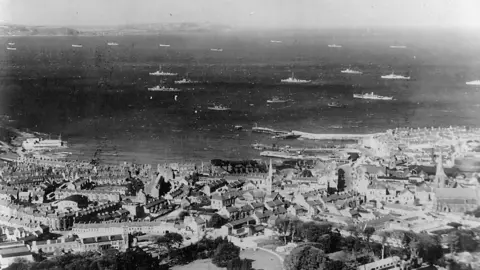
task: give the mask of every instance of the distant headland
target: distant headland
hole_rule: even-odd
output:
[[[53,26],[38,26],[11,24],[0,24],[0,36],[94,36],[117,35],[154,35],[167,32],[186,32],[190,33],[195,32],[227,32],[232,30],[232,28],[228,26],[208,23],[170,23],[166,24],[140,24],[116,26],[75,26],[71,27]]]

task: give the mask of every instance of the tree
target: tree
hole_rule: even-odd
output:
[[[448,234],[448,236],[447,241],[449,246],[451,255],[452,255],[453,257],[454,253],[459,245],[460,239],[459,234],[458,236],[457,231],[453,231]]]
[[[320,241],[322,235],[329,234],[331,233],[332,225],[329,223],[307,222],[309,223],[304,223],[302,227],[302,233],[301,233],[303,238],[311,242],[319,242],[319,239]]]
[[[172,251],[172,248],[178,248],[183,242],[183,236],[177,233],[173,233],[169,232],[164,235],[157,238],[156,241],[158,245],[166,247],[169,252]]]
[[[185,220],[183,219],[187,216],[190,216],[190,213],[187,211],[181,211],[178,216],[178,219],[183,220]]]
[[[448,241],[451,253],[457,252],[461,252],[465,251],[472,252],[476,250],[477,250],[479,244],[475,238],[475,234],[473,231],[465,230],[457,230],[449,233],[448,237]]]
[[[287,242],[287,234],[290,228],[290,223],[291,223],[290,219],[286,218],[282,218],[280,217],[275,220],[275,226],[279,233],[283,236],[285,244],[286,246]]]
[[[294,248],[291,253],[286,256],[284,262],[284,266],[285,270],[315,270],[322,269],[326,259],[325,255],[323,251],[319,249],[309,245],[305,245]]]
[[[4,269],[11,270],[29,270],[31,266],[31,263],[24,259],[15,259],[15,261],[8,267]]]
[[[345,173],[346,172],[342,169],[339,169],[338,172],[337,190],[339,192],[343,192],[346,186]]]
[[[367,245],[370,246],[370,241],[371,237],[374,233],[375,232],[375,228],[373,227],[366,227],[363,232],[363,233],[367,239]]]
[[[388,242],[389,237],[391,236],[389,232],[387,231],[381,231],[380,234],[381,238],[382,236],[382,241],[381,243],[382,247],[381,254],[381,258],[384,259],[385,255],[385,247]]]
[[[216,266],[221,267],[226,267],[229,261],[239,258],[240,250],[241,249],[233,244],[234,243],[229,242],[225,242],[218,245],[218,246],[215,251],[213,256],[212,261]]]
[[[221,228],[225,223],[226,225],[227,220],[221,216],[219,214],[215,213],[210,220],[209,225],[214,228]]]
[[[332,260],[330,260],[325,263],[323,270],[345,270],[349,269],[347,265],[344,262],[340,261]]]
[[[245,259],[236,258],[236,259],[229,261],[227,265],[227,270],[251,270],[252,268],[252,262],[251,260]]]

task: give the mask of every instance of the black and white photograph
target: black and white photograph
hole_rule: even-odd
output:
[[[0,269],[17,270],[451,270],[480,270],[480,0],[0,0]]]

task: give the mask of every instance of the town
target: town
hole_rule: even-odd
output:
[[[320,269],[426,269],[431,266],[441,269],[480,269],[480,262],[474,259],[480,239],[480,183],[480,129],[464,127],[444,128],[399,128],[368,136],[362,136],[346,155],[338,155],[332,160],[281,160],[277,159],[236,161],[213,159],[209,162],[160,164],[154,165],[125,163],[114,165],[83,161],[68,161],[24,155],[14,157],[1,155],[3,160],[0,170],[0,223],[1,227],[0,258],[1,270],[20,263],[42,263],[62,255],[86,252],[102,252],[113,249],[123,252],[134,250],[145,257],[155,259],[156,269],[213,257],[217,266],[235,269],[230,261],[237,262],[239,252],[259,251],[275,259],[278,269],[313,269],[303,265]],[[219,251],[204,253],[209,255],[186,258],[189,249],[209,241],[220,241],[222,247],[230,247],[235,257],[214,258]]]

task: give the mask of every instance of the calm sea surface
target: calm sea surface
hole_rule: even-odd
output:
[[[356,133],[377,132],[401,126],[415,127],[461,125],[480,126],[480,88],[465,85],[466,81],[480,79],[480,42],[460,33],[414,33],[402,32],[373,34],[362,31],[338,31],[321,33],[248,33],[141,36],[97,37],[0,37],[0,43],[15,42],[17,51],[0,50],[0,113],[13,118],[12,126],[62,137],[69,142],[73,158],[90,159],[97,148],[104,149],[101,158],[108,162],[130,161],[153,163],[168,160],[208,160],[214,158],[228,158],[235,159],[258,158],[258,152],[249,148],[252,143],[286,143],[295,146],[309,146],[315,143],[306,141],[278,142],[268,136],[233,130],[233,125],[240,125],[249,130],[254,124],[279,129],[322,133]],[[146,88],[161,83],[160,78],[147,74],[158,69],[160,63],[163,70],[179,73],[177,78],[164,78],[167,85],[187,74],[189,78],[204,83],[180,86],[186,90],[180,93],[150,92]],[[394,101],[375,101],[353,100],[352,93],[372,92],[396,97]],[[280,80],[290,76],[292,70],[297,78],[313,80],[310,85],[281,85]],[[413,76],[411,81],[381,80],[380,76],[393,72]],[[265,101],[273,96],[289,98],[294,101],[286,105],[267,105]],[[209,111],[206,107],[213,102],[231,107],[231,112]],[[346,67],[362,70],[364,75],[346,75],[339,72]],[[348,106],[344,109],[328,108],[326,104],[337,99]],[[390,49],[395,44],[407,45],[407,49]],[[328,48],[331,43],[341,44],[343,48]],[[117,42],[120,46],[106,46],[107,41]],[[223,48],[223,52],[212,52],[209,48]],[[170,48],[158,47],[159,43],[170,44]],[[82,44],[84,48],[72,48],[71,44]],[[279,39],[284,43],[269,43]]]

